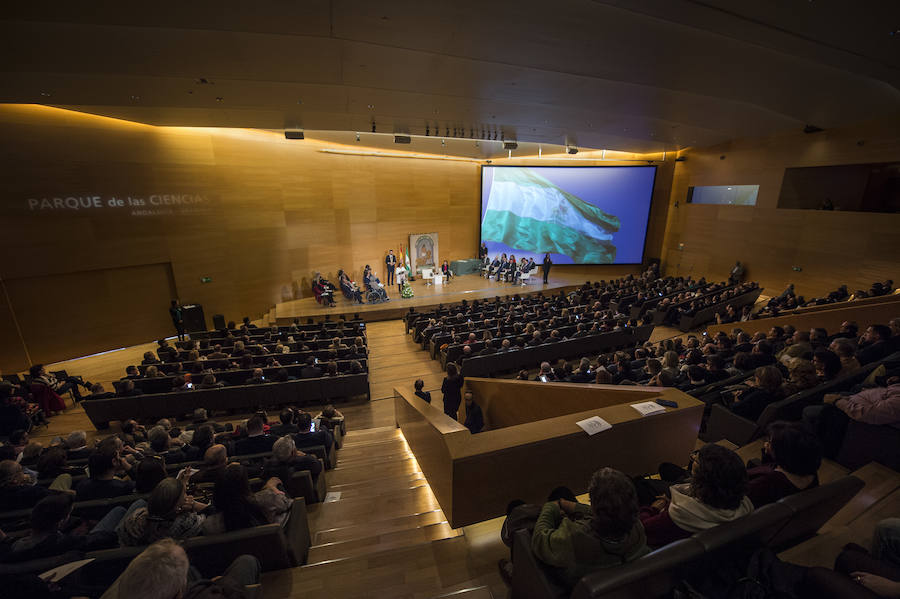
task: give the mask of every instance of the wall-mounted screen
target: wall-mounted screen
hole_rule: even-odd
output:
[[[545,253],[549,252],[554,264],[634,264],[642,262],[656,170],[655,166],[627,167],[591,167],[483,166],[482,174],[481,240],[486,244],[491,258],[502,253],[515,255],[516,259],[532,257],[540,264]]]
[[[739,206],[756,206],[759,189],[759,185],[722,185],[720,186],[692,186],[688,188],[687,202],[697,204],[732,205]]]

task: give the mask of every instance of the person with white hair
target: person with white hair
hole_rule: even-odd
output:
[[[317,457],[303,452],[296,448],[295,440],[288,434],[275,441],[272,450],[272,457],[264,462],[264,478],[276,476],[285,480],[294,472],[305,470],[309,471],[314,480],[322,471],[322,464]]]
[[[83,459],[89,457],[93,452],[93,448],[87,447],[86,433],[82,430],[78,430],[70,432],[65,441],[65,446],[67,450],[67,457],[70,459]]]
[[[131,561],[127,568],[103,595],[101,599],[179,599],[185,596],[194,596],[199,591],[206,588],[216,586],[224,588],[216,593],[223,596],[234,597],[245,596],[243,587],[258,584],[260,575],[260,564],[257,558],[251,555],[242,555],[235,559],[222,576],[214,580],[196,579],[191,580],[190,564],[184,549],[169,537],[152,544]]]

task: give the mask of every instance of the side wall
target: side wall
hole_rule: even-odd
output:
[[[830,130],[814,134],[794,133],[765,138],[741,140],[709,148],[685,150],[681,155],[687,159],[676,164],[669,207],[669,215],[662,256],[666,275],[703,275],[716,280],[725,277],[736,259],[746,264],[748,278],[762,283],[766,294],[780,293],[788,282],[794,282],[798,293],[808,297],[818,296],[846,284],[852,289],[867,289],[875,280],[898,279],[900,260],[900,215],[854,212],[776,209],[785,167],[794,167],[894,161],[900,160],[900,117],[850,128]],[[759,184],[760,188],[757,206],[749,207],[685,204],[689,185]]]

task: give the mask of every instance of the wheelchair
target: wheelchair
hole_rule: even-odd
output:
[[[375,304],[389,301],[386,291],[382,287],[375,288],[367,284],[366,287],[366,302],[370,304]]]

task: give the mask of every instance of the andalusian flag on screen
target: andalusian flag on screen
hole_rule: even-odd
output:
[[[528,168],[496,168],[482,225],[482,239],[500,242],[510,247],[537,253],[549,252],[563,254],[572,258],[574,263],[611,263],[615,261],[616,249],[612,242],[612,234],[620,229],[619,219],[563,190]]]

